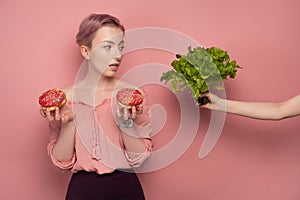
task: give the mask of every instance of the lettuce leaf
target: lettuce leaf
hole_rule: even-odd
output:
[[[192,97],[196,99],[203,93],[208,92],[209,87],[213,87],[218,90],[222,90],[223,88],[220,83],[228,78],[235,78],[238,68],[241,68],[235,60],[230,61],[230,57],[227,52],[217,47],[213,47],[207,48],[200,47],[194,48],[188,47],[188,51],[187,55],[183,55],[177,54],[176,59],[172,61],[171,65],[173,69],[162,74],[160,81],[166,84],[171,80],[172,90],[175,92],[182,91],[186,88],[190,88],[192,92]]]

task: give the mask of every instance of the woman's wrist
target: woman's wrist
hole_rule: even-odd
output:
[[[226,112],[227,110],[227,106],[228,100],[219,98],[215,104],[214,102],[214,108],[215,106],[214,110]]]
[[[75,122],[74,119],[71,119],[66,122],[63,122],[61,126],[63,127],[61,128],[66,128],[70,127],[75,126]]]

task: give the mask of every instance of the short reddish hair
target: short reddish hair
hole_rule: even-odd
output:
[[[104,26],[110,26],[119,28],[124,32],[125,32],[125,28],[124,27],[117,18],[107,14],[91,14],[85,18],[81,23],[79,27],[79,30],[76,36],[76,41],[79,46],[84,45],[88,46],[86,47],[91,47],[91,44],[95,34],[98,29]]]

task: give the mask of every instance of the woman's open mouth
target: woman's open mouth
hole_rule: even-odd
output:
[[[115,71],[117,71],[119,67],[119,63],[114,63],[109,65],[110,70]]]

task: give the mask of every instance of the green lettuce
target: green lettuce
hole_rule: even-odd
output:
[[[225,81],[228,77],[231,78],[235,78],[238,68],[241,68],[234,59],[231,61],[229,56],[227,52],[219,48],[215,47],[206,48],[200,47],[194,48],[188,47],[188,51],[187,55],[176,54],[176,58],[171,64],[174,70],[171,70],[163,73],[160,79],[160,81],[166,84],[171,81],[172,90],[175,92],[182,91],[187,88],[190,88],[192,92],[192,97],[196,99],[203,93],[208,92],[209,88],[213,87],[218,90],[222,90],[223,88],[221,84],[224,79]]]

